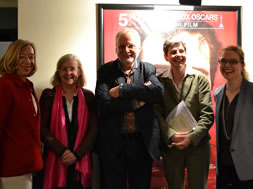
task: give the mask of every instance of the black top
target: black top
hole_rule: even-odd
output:
[[[226,96],[224,96],[222,104],[224,105],[224,109],[222,105],[221,108],[219,115],[219,124],[220,122],[219,129],[220,131],[218,136],[220,141],[221,141],[220,150],[221,155],[218,157],[221,157],[220,162],[223,166],[234,166],[230,150],[231,141],[232,133],[234,122],[234,118],[236,107],[237,102],[239,94],[236,95],[230,104],[229,104],[227,96],[224,94]],[[222,116],[224,110],[224,117],[225,125],[223,124],[223,120]],[[226,132],[227,134],[230,139],[227,139],[227,137],[225,135]]]
[[[68,112],[67,108],[67,104],[66,99],[63,95],[63,104],[65,115],[65,119],[67,132],[68,142],[68,148],[72,151],[73,151],[76,138],[78,130],[78,122],[77,115],[78,101],[78,97],[76,96],[73,97],[72,112],[72,121],[70,121]]]

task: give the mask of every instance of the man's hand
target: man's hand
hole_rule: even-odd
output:
[[[114,87],[109,90],[109,96],[113,97],[114,98],[118,98],[119,96],[120,85],[119,85],[115,87]],[[144,85],[148,86],[152,84],[151,81],[147,81],[149,82],[145,82]],[[145,103],[141,105],[142,107]]]
[[[109,90],[109,96],[113,97],[114,98],[118,98],[119,97],[119,93],[120,85],[119,85],[115,87],[114,87]]]
[[[146,82],[145,81],[144,85],[147,86],[151,85],[153,83],[150,81]]]

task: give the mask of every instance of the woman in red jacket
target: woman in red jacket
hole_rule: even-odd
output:
[[[40,112],[38,100],[32,82],[27,79],[27,77],[32,76],[37,69],[36,62],[36,52],[34,44],[25,40],[15,40],[9,47],[7,51],[0,61],[0,82],[0,152],[0,178],[2,181],[4,189],[12,188],[9,184],[14,183],[18,184],[19,188],[32,188],[32,173],[41,170],[43,165],[41,154],[40,131]]]

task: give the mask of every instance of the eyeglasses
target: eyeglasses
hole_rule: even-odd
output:
[[[235,65],[239,63],[240,61],[236,59],[227,59],[223,58],[219,60],[218,59],[219,64],[224,65],[227,63],[229,63],[231,65]]]

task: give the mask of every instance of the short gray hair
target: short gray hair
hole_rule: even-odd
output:
[[[139,48],[141,45],[141,39],[140,35],[135,29],[131,28],[126,28],[122,30],[117,33],[116,38],[116,46],[118,42],[118,39],[124,34],[131,34],[131,36],[133,36],[138,40],[135,40],[139,43],[137,44],[136,44]]]

